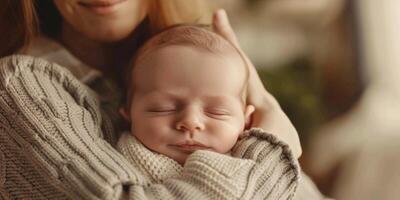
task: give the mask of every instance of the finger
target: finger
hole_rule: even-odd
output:
[[[215,31],[216,32],[227,40],[231,42],[233,44],[238,47],[239,45],[237,38],[230,24],[226,11],[223,9],[219,9],[215,11],[213,17],[213,27]]]
[[[263,102],[263,99],[266,99],[271,105],[275,107],[279,105],[273,96],[266,91],[267,95],[260,97],[260,94],[264,93],[266,90],[260,78],[257,73],[255,68],[247,56],[241,49],[237,38],[229,22],[228,17],[224,9],[219,9],[214,12],[213,21],[213,28],[215,32],[223,37],[237,47],[238,50],[242,55],[246,63],[250,70],[250,77],[248,91],[249,89],[249,94],[248,99],[250,103],[255,102]],[[260,107],[260,103],[255,103],[256,107]]]

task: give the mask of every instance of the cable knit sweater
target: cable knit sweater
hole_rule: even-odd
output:
[[[21,56],[12,56],[0,59],[0,199],[214,199],[258,199],[260,190],[270,194],[268,199],[291,199],[298,184],[298,191],[295,195],[295,199],[320,199],[320,195],[311,182],[299,182],[299,166],[292,156],[287,146],[271,135],[264,135],[262,140],[246,140],[240,148],[248,149],[237,156],[248,160],[229,157],[210,152],[199,151],[193,154],[182,170],[182,176],[168,178],[161,183],[151,183],[128,161],[113,147],[118,137],[118,118],[116,104],[119,96],[115,87],[97,72],[79,62],[61,46],[47,40],[33,45],[37,48],[28,53],[37,57]],[[60,63],[69,69],[62,67],[52,62]],[[265,178],[265,173],[273,175]]]
[[[260,163],[257,167],[259,183],[251,186],[257,192],[248,196],[251,199],[291,199],[294,195],[298,180],[296,177],[298,174],[296,163],[292,163],[290,168],[283,170],[270,170],[270,167],[275,167],[277,162],[281,162],[282,159],[292,160],[288,151],[284,152],[283,157],[278,159],[273,159],[261,164],[262,157],[268,157],[268,155],[281,150],[275,149],[279,144],[273,136],[259,129],[254,129],[245,132],[246,137],[239,141],[236,147],[234,147],[231,153],[235,158],[222,154],[206,151],[196,151],[188,158],[187,163],[182,167],[179,163],[168,157],[152,151],[147,148],[130,133],[126,131],[121,137],[116,147],[134,167],[135,171],[141,174],[141,179],[148,185],[156,183],[163,183],[171,178],[177,178],[190,175],[187,171],[188,168],[194,167],[190,173],[201,173],[207,171],[210,165],[191,165],[193,160],[197,157],[203,157],[206,162],[209,157],[215,158],[220,161],[217,165],[223,166],[225,175],[231,176],[240,172],[240,168],[252,168],[255,163]],[[210,173],[203,173],[201,176],[208,181],[208,187],[215,187],[213,192],[208,195],[213,199],[233,199],[240,196],[234,196],[236,192],[236,188],[241,188],[251,174],[244,174],[238,177],[244,180],[237,179],[233,182],[226,184],[221,184],[220,174]],[[272,190],[280,190],[280,192],[275,191],[271,192],[271,188],[276,188]]]

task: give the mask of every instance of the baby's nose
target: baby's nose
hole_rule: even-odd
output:
[[[201,114],[197,112],[193,111],[187,111],[183,113],[182,114],[182,115],[176,124],[176,129],[185,132],[191,132],[191,133],[200,131],[204,130],[205,126],[203,122],[203,120]]]

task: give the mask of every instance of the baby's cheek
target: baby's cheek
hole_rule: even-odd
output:
[[[139,119],[137,125],[138,127],[142,127],[142,129],[153,132],[157,132],[157,130],[161,130],[167,126],[167,122],[161,118],[157,117],[145,117],[141,119]]]
[[[150,138],[151,139],[157,140],[159,142],[164,142],[168,141],[168,138],[172,136],[171,135],[172,130],[169,124],[170,123],[168,123],[164,121],[158,121],[160,120],[156,121],[155,121],[148,126],[147,126],[146,130],[147,134]]]
[[[153,137],[161,138],[165,138],[171,135],[171,133],[170,135],[171,129],[169,127],[162,124],[160,124],[155,126],[154,126],[149,129],[149,131]]]
[[[226,129],[226,131],[222,134],[220,139],[219,140],[224,142],[220,142],[220,153],[226,153],[230,151],[236,143],[239,137],[239,136],[242,132],[243,131],[236,128],[234,129]]]

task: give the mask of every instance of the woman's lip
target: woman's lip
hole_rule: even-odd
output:
[[[121,3],[127,0],[96,0],[94,1],[84,1],[78,2],[79,5],[86,9],[98,14],[106,14],[110,13],[114,11],[116,6]]]
[[[111,6],[119,3],[125,0],[92,0],[90,1],[82,1],[78,2],[80,5],[89,7],[93,6],[94,7]]]

